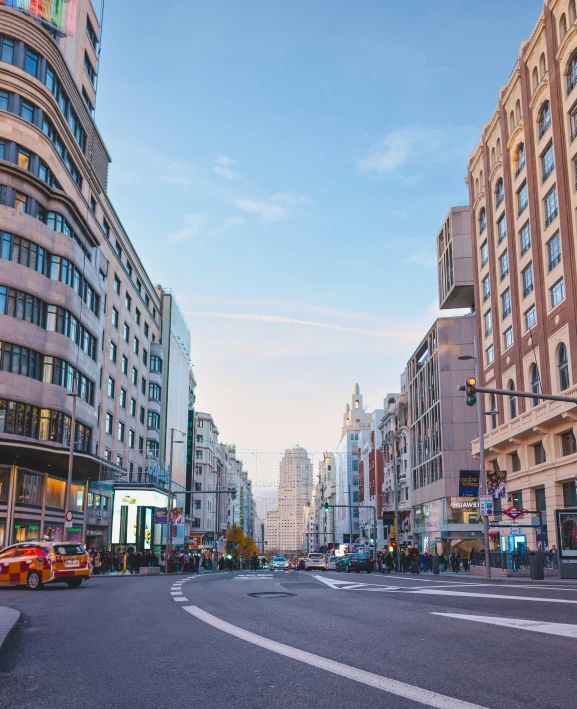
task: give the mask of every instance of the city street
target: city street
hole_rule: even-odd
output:
[[[22,619],[0,654],[0,706],[7,709],[86,706],[92,709],[156,708],[162,703],[178,706],[277,708],[374,706],[407,709],[421,705],[454,709],[484,707],[491,709],[553,708],[573,705],[575,689],[574,658],[577,640],[577,585],[490,583],[480,578],[289,572],[262,571],[151,578],[94,578],[77,590],[54,586],[39,592],[10,588],[0,589],[0,604],[20,610]],[[249,594],[292,594],[260,598]]]

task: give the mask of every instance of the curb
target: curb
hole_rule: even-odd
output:
[[[8,637],[20,619],[20,612],[14,609],[8,607],[0,606],[0,649],[1,651]]]

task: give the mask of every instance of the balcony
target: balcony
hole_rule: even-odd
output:
[[[573,89],[577,83],[577,75],[573,75],[572,77],[568,76],[567,96],[569,96]]]
[[[545,227],[548,227],[552,222],[558,215],[558,208],[556,208],[546,216],[545,223]]]
[[[526,163],[524,160],[519,166],[515,172],[515,176],[514,174],[515,179],[519,176],[525,167]]]
[[[553,270],[561,261],[561,255],[560,253],[555,256],[549,260],[548,267],[549,272]]]
[[[509,315],[511,314],[511,307],[508,307],[507,309],[503,311],[502,319],[504,319]]]
[[[530,248],[532,243],[528,242],[524,244],[522,244],[521,252],[521,256],[523,256]]]
[[[574,141],[577,136],[577,124],[572,130],[570,138],[570,142],[572,143]]]
[[[518,216],[519,216],[524,212],[528,205],[528,200],[520,204],[518,212]]]
[[[501,193],[496,195],[496,206],[495,208],[497,209],[503,201],[504,199],[504,193]]]
[[[502,270],[500,274],[500,276],[501,282],[509,273],[509,269],[507,268],[503,270]]]
[[[534,289],[534,285],[535,284],[531,283],[530,284],[526,286],[523,292],[523,298],[526,298]]]
[[[547,116],[547,117],[543,122],[539,124],[539,139],[540,141],[549,128],[551,124],[551,120],[550,116]]]
[[[554,163],[547,168],[546,169],[543,174],[542,180],[543,184],[551,174],[553,171],[555,167]]]
[[[486,302],[490,297],[490,290],[489,292],[485,292],[483,295],[483,302]]]

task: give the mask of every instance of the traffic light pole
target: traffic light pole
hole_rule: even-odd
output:
[[[479,441],[479,455],[481,475],[481,483],[484,495],[487,495],[487,474],[485,460],[484,435],[483,413],[482,400],[477,398],[476,405],[477,421]],[[487,578],[491,578],[490,555],[489,517],[484,514],[483,519],[484,547],[485,547],[485,571]],[[475,379],[480,382],[480,370],[478,350],[478,339],[476,334],[473,339],[475,370]]]

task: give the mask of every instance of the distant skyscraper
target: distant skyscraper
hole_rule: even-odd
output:
[[[280,549],[286,551],[294,551],[301,550],[304,546],[304,519],[303,514],[304,506],[310,501],[313,487],[312,465],[307,451],[299,446],[292,449],[287,449],[280,464],[278,523],[279,532],[278,536]]]

